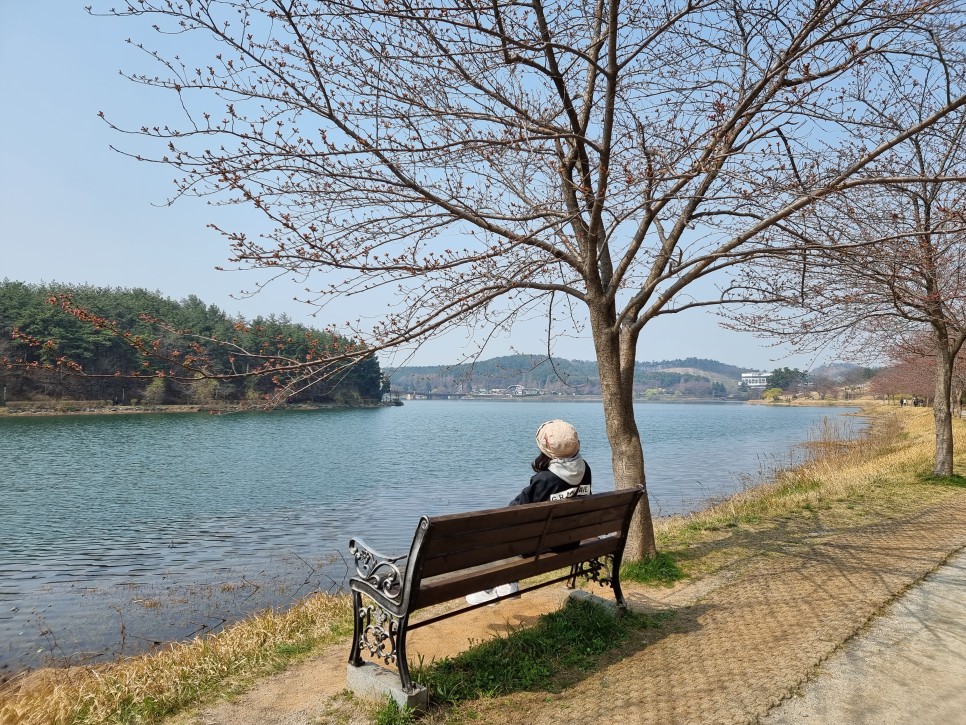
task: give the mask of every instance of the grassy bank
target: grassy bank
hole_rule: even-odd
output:
[[[962,494],[963,476],[938,481],[931,474],[934,451],[934,427],[931,409],[911,409],[876,405],[863,409],[871,424],[866,436],[853,436],[841,418],[826,422],[805,445],[808,461],[792,470],[779,471],[766,483],[739,493],[714,506],[691,515],[668,518],[655,522],[659,548],[677,561],[692,578],[712,573],[730,561],[760,552],[774,536],[790,538],[884,521],[937,504],[948,497]],[[954,420],[955,468],[960,473],[966,471],[966,422],[958,419]]]
[[[803,540],[823,531],[847,529],[900,516],[964,493],[961,477],[939,482],[929,476],[934,449],[931,410],[876,406],[867,411],[873,422],[871,435],[859,438],[831,422],[816,432],[806,446],[811,459],[795,470],[779,472],[771,483],[746,491],[701,513],[656,521],[660,548],[691,578],[702,578],[735,561],[767,552],[770,542]],[[242,689],[258,677],[278,669],[328,643],[347,640],[351,630],[351,611],[346,597],[314,597],[286,613],[260,615],[209,638],[172,646],[161,654],[132,658],[116,665],[43,671],[19,682],[0,697],[0,721],[6,725],[71,725],[111,723],[159,722],[167,714],[201,701]],[[954,420],[958,473],[966,471],[966,424]],[[460,700],[475,697],[472,691],[456,693],[450,685],[450,696]],[[486,663],[473,659],[473,672],[487,672]],[[497,664],[505,664],[505,653],[493,646]],[[540,668],[540,677],[554,677]],[[460,684],[466,681],[465,673],[459,672]]]
[[[42,670],[7,686],[7,691],[0,695],[0,722],[4,725],[82,725],[159,722],[166,715],[210,697],[244,689],[256,678],[276,671],[329,643],[350,638],[352,630],[350,601],[344,596],[316,595],[283,613],[267,612],[256,615],[214,636],[172,645],[160,653],[129,658],[117,664]]]

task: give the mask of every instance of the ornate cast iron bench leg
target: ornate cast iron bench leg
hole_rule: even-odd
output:
[[[398,628],[396,634],[396,644],[395,657],[403,691],[412,695],[415,691],[410,674],[408,666],[408,661],[406,649],[406,638],[408,627],[409,614],[408,613],[401,618],[398,624]]]
[[[627,609],[627,607],[620,584],[619,572],[620,562],[612,555],[605,555],[606,563],[598,559],[591,560],[572,565],[570,575],[567,581],[567,588],[576,588],[576,580],[578,576],[583,576],[589,581],[594,581],[603,586],[611,586],[616,602],[621,609]]]
[[[409,614],[406,613],[398,617],[388,612],[375,602],[364,606],[361,593],[353,590],[354,629],[352,646],[350,651],[349,662],[351,666],[363,666],[362,649],[366,649],[370,656],[380,659],[387,665],[396,664],[403,691],[412,695],[415,691],[409,671],[406,650],[406,636],[408,628]]]
[[[576,579],[580,572],[580,566],[576,564],[571,565],[570,576],[567,580],[566,584],[566,588],[571,589],[576,589]]]
[[[356,667],[362,666],[364,663],[361,657],[361,645],[364,632],[363,615],[361,593],[353,590],[352,595],[352,601],[354,620],[354,628],[353,639],[350,651],[349,664]]]
[[[627,605],[622,592],[620,581],[619,563],[611,559],[612,572],[611,581],[611,585],[617,605],[623,610],[627,610]]]

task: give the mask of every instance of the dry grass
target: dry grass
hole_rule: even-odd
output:
[[[809,459],[797,468],[776,472],[770,481],[748,489],[708,509],[685,516],[667,518],[654,522],[660,549],[675,553],[677,559],[687,562],[686,572],[693,577],[705,574],[744,554],[741,541],[760,546],[755,536],[735,537],[736,532],[760,532],[779,529],[787,536],[806,531],[812,533],[858,525],[889,518],[937,503],[955,492],[949,486],[937,485],[930,477],[934,451],[934,427],[931,410],[869,406],[864,412],[872,424],[868,435],[855,436],[847,424],[826,420],[805,445]],[[957,472],[966,468],[966,421],[954,420],[954,432]],[[700,549],[700,556],[688,554],[690,549]],[[708,546],[718,539],[720,547]]]
[[[0,696],[0,721],[5,725],[83,725],[157,722],[163,717],[214,692],[221,693],[241,686],[255,677],[273,671],[313,649],[351,634],[351,606],[347,596],[315,595],[285,612],[264,612],[237,624],[216,635],[173,645],[159,653],[134,657],[115,664],[39,671],[8,685]]]

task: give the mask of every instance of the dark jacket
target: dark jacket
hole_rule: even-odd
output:
[[[539,472],[531,477],[529,485],[518,494],[508,505],[517,505],[564,499],[576,495],[589,495],[591,491],[592,474],[589,464],[585,464],[585,470],[583,476],[577,484],[569,483],[549,470]]]

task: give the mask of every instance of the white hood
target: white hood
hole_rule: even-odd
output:
[[[573,457],[564,459],[552,459],[549,465],[549,471],[557,476],[573,487],[577,485],[583,480],[586,468],[586,462],[578,455]]]

